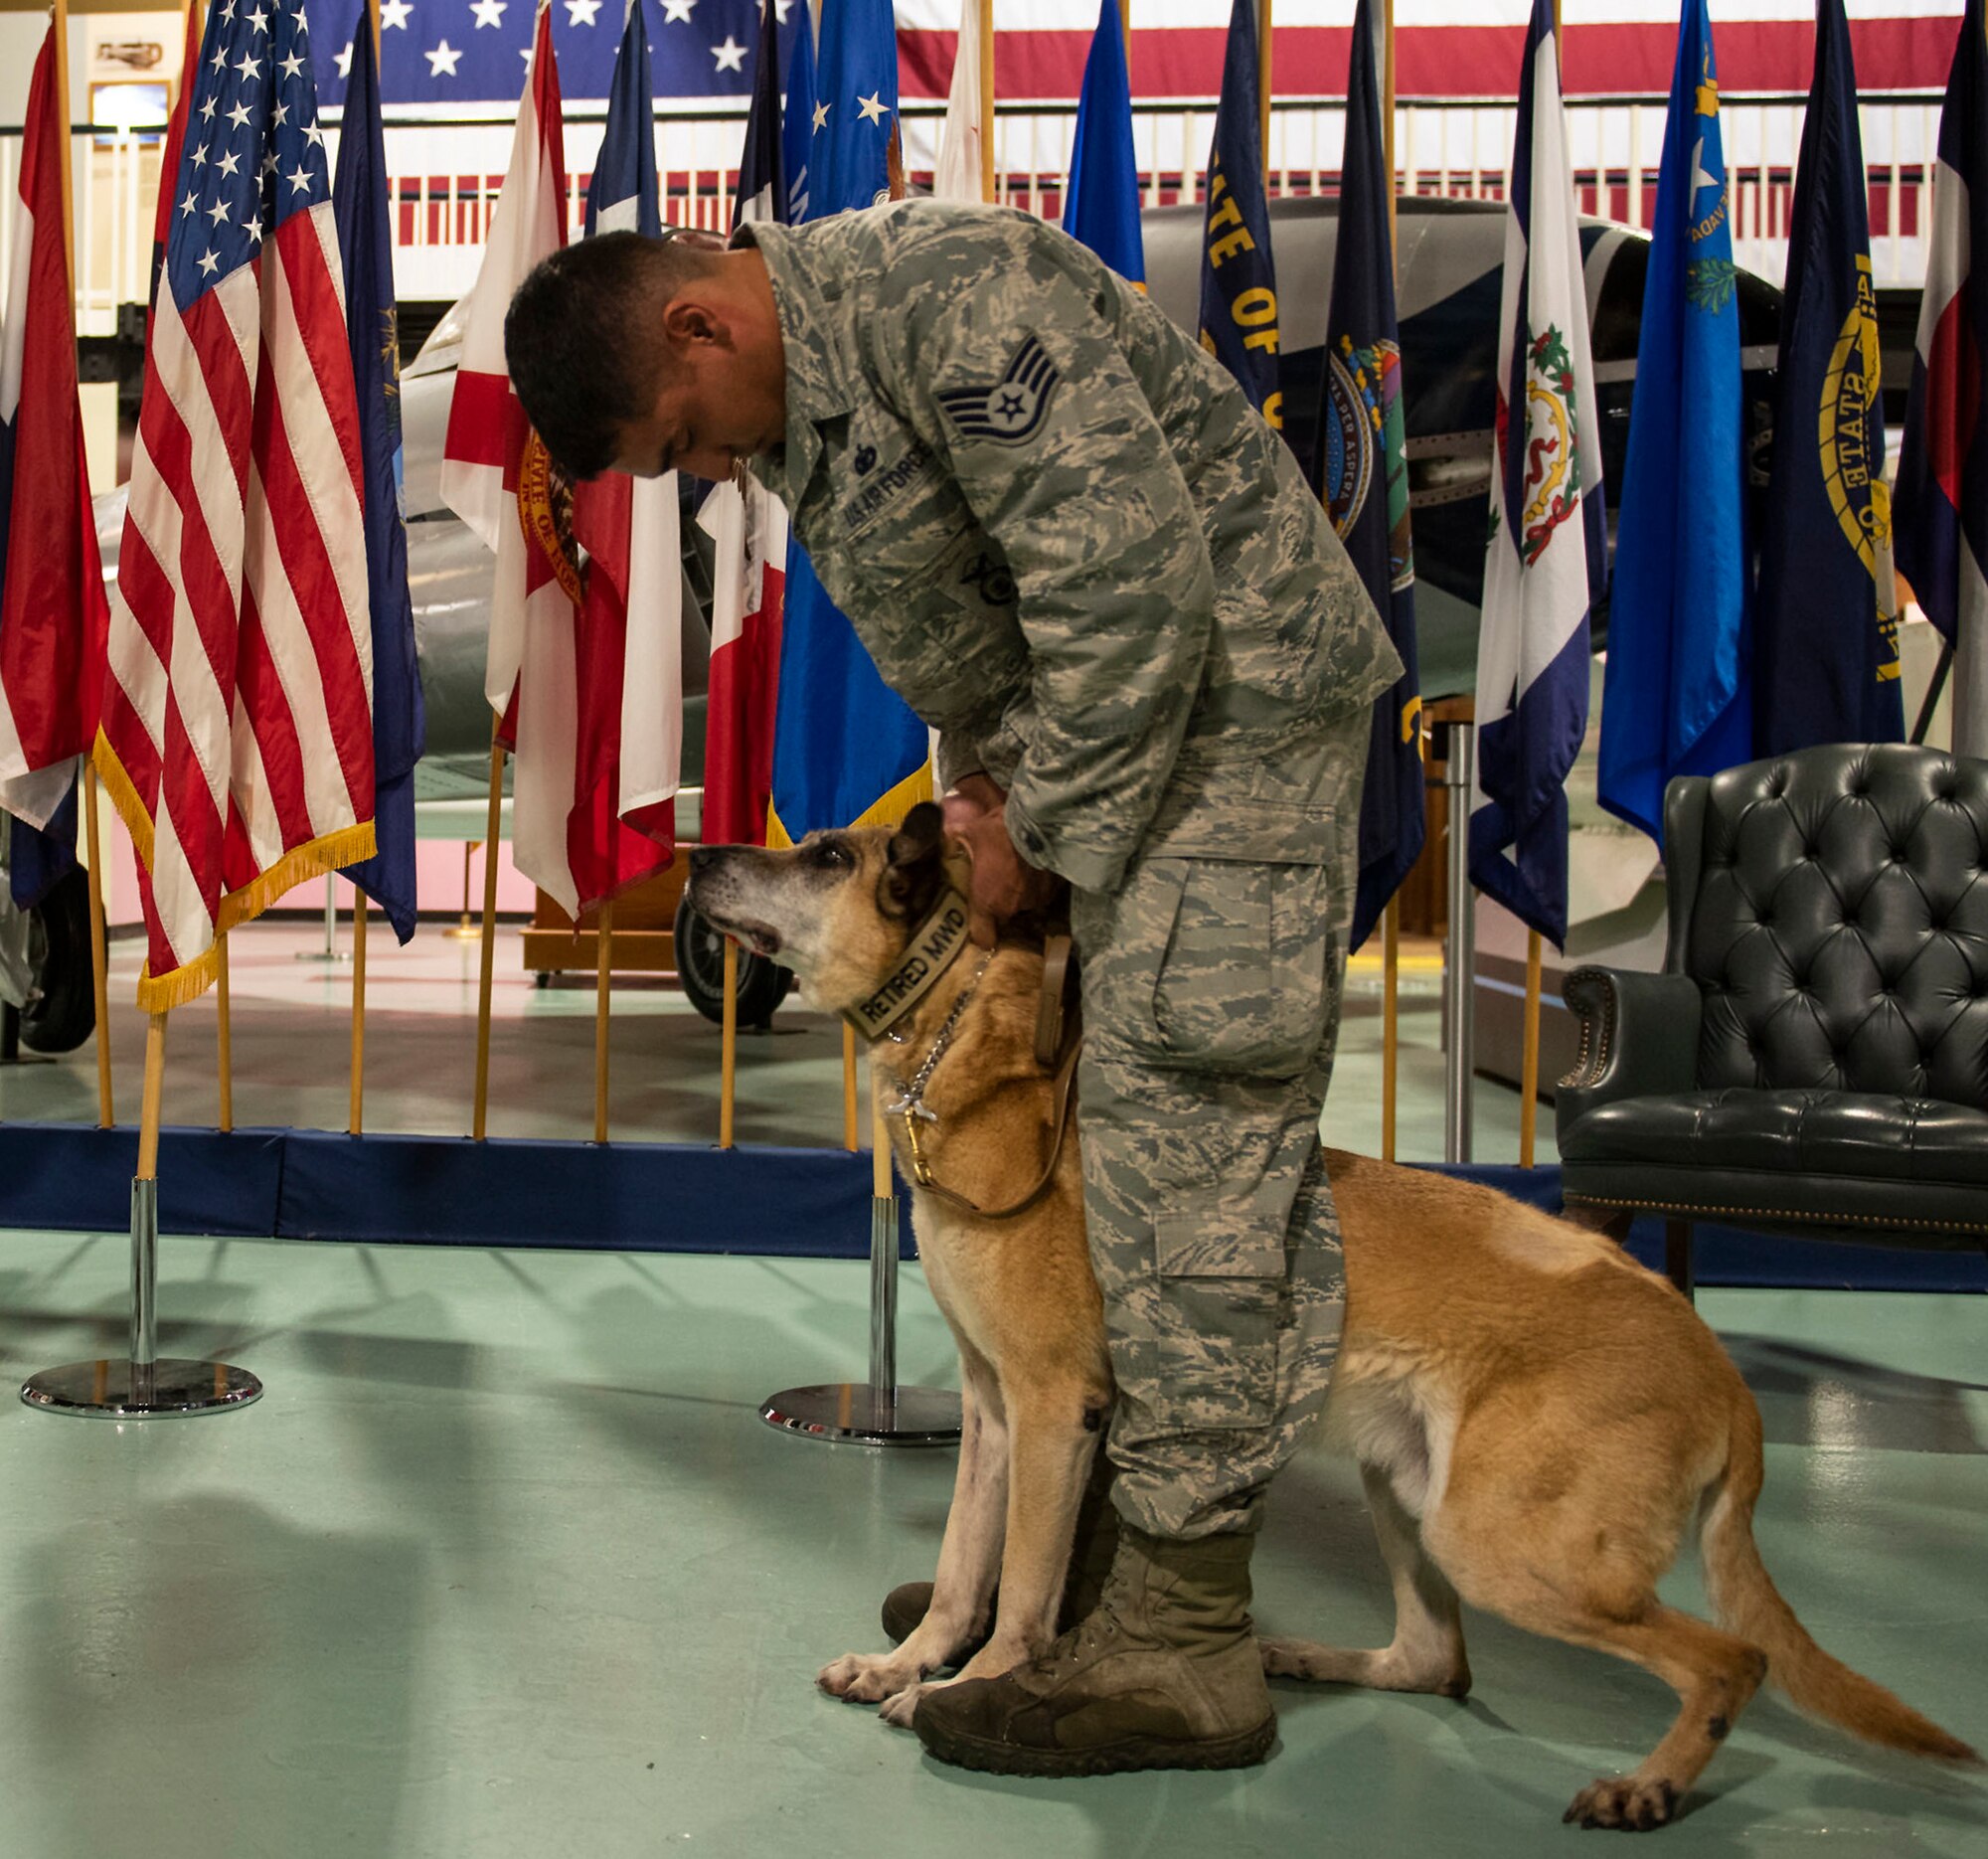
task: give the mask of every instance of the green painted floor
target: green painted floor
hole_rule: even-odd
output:
[[[775,1388],[847,1375],[864,1349],[866,1268],[847,1264],[166,1241],[161,1289],[164,1349],[237,1360],[267,1383],[258,1407],[209,1419],[123,1427],[0,1410],[0,1854],[9,1859],[613,1858],[680,1851],[757,1859],[915,1855],[1471,1855],[1581,1851],[1609,1837],[1561,1827],[1563,1803],[1593,1774],[1633,1765],[1668,1722],[1668,1692],[1632,1669],[1473,1618],[1470,1703],[1279,1687],[1283,1736],[1270,1763],[1248,1774],[1035,1783],[966,1776],[926,1762],[912,1739],[811,1689],[820,1662],[878,1642],[875,1604],[891,1583],[930,1572],[949,1488],[950,1456],[832,1448],[765,1430],[754,1405]],[[1771,1446],[1758,1532],[1769,1567],[1819,1639],[1966,1737],[1988,1741],[1988,1299],[1731,1291],[1703,1298],[1762,1401]],[[1653,1837],[1666,1854],[1988,1854],[1988,1786],[1875,1755],[1766,1701],[1747,1712],[1679,1824]],[[1268,1627],[1371,1642],[1386,1633],[1386,1588],[1349,1467],[1311,1453],[1278,1485],[1260,1559],[1258,1617]],[[123,1237],[0,1233],[0,1380],[122,1346],[128,1258]],[[942,1325],[908,1270],[900,1359],[907,1380],[951,1380]]]
[[[0,1859],[606,1859],[680,1851],[746,1859],[971,1856],[1540,1855],[1603,1839],[1560,1826],[1562,1806],[1592,1774],[1633,1766],[1669,1721],[1668,1692],[1631,1668],[1477,1620],[1470,1704],[1280,1687],[1281,1745],[1258,1772],[1051,1784],[974,1778],[925,1762],[912,1739],[812,1690],[820,1663],[879,1643],[875,1604],[894,1582],[930,1574],[951,1482],[949,1453],[876,1454],[775,1436],[754,1418],[764,1395],[861,1371],[868,1273],[861,1264],[219,1243],[168,1237],[162,1253],[162,1349],[245,1364],[269,1390],[248,1412],[124,1428],[0,1409]],[[1988,1737],[1988,1299],[1749,1291],[1703,1296],[1764,1406],[1771,1455],[1758,1532],[1768,1563],[1818,1638],[1974,1742]],[[1749,1711],[1660,1852],[1988,1855],[1988,1785],[1872,1755],[1766,1701]],[[233,938],[237,1122],[344,1126],[349,970],[297,959],[322,941],[316,927],[261,925]],[[407,951],[373,938],[367,1127],[451,1133],[468,1128],[475,951],[426,928]],[[1309,1454],[1278,1485],[1259,1560],[1258,1616],[1267,1628],[1374,1643],[1387,1636],[1387,1588],[1350,1467]],[[35,1370],[124,1348],[126,1240],[0,1232],[0,1392]],[[508,932],[498,955],[491,1133],[584,1137],[591,1129],[591,989],[533,989]],[[674,994],[630,988],[616,995],[613,1111],[616,1137],[708,1141],[716,1129],[717,1034]],[[821,1019],[791,1009],[741,1053],[741,1140],[832,1143],[840,1138],[839,1038]],[[1349,1148],[1380,1143],[1378,974],[1355,970],[1327,1131]],[[1412,973],[1404,992],[1403,1157],[1440,1154],[1436,978]],[[95,1113],[89,1049],[59,1063],[0,1073],[0,1117],[83,1121]],[[168,1120],[214,1121],[212,998],[172,1017]],[[908,1268],[899,1362],[908,1381],[954,1384],[943,1325]],[[139,950],[116,945],[113,1038],[122,1112],[135,1109],[142,1020],[128,1005]],[[1515,1159],[1516,1094],[1479,1083],[1477,1158]]]

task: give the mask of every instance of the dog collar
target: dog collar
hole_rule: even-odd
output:
[[[861,1035],[874,1041],[903,1019],[924,998],[968,942],[968,909],[965,897],[949,887],[911,938],[899,966],[872,995],[848,1011],[846,1017]]]

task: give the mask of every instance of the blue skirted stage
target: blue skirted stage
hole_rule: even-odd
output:
[[[869,1255],[870,1157],[834,1149],[492,1140],[385,1134],[357,1137],[303,1129],[165,1129],[160,1140],[160,1225],[167,1234],[360,1243],[857,1258]],[[0,1123],[0,1226],[114,1233],[125,1231],[138,1131],[65,1124]],[[1909,1250],[1763,1236],[1704,1225],[1697,1230],[1696,1265],[1700,1284],[1988,1291],[1988,1258],[1977,1252]],[[1559,1169],[1481,1165],[1445,1169],[1554,1212],[1560,1207]],[[1661,1267],[1662,1226],[1646,1219],[1631,1236],[1631,1248],[1646,1264]]]

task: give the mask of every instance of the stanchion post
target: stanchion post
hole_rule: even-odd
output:
[[[481,930],[476,1061],[473,1098],[472,1139],[481,1141],[486,1136],[492,991],[494,970],[494,937],[504,750],[493,721]]]
[[[1535,1164],[1542,983],[1542,936],[1536,930],[1528,935],[1527,972],[1523,1032],[1520,1161],[1522,1167],[1532,1168]]]
[[[738,1026],[737,1007],[739,954],[737,941],[728,935],[724,941],[721,1095],[719,1146],[723,1149],[733,1148],[735,1140],[737,1051]]]
[[[354,973],[349,1119],[349,1133],[356,1136],[363,1132],[364,1057],[366,1001],[366,959],[369,920],[369,899],[363,888],[355,886],[354,936]]]
[[[155,1011],[148,1022],[137,1162],[131,1197],[131,1303],[127,1358],[121,1362],[103,1359],[74,1363],[33,1376],[20,1390],[23,1403],[43,1411],[80,1416],[127,1419],[206,1412],[247,1405],[258,1398],[262,1388],[253,1374],[226,1364],[157,1356],[156,1286],[158,1226],[157,1176],[167,1014]]]
[[[1444,955],[1444,988],[1448,1029],[1445,1076],[1444,1161],[1453,1164],[1472,1160],[1472,1096],[1474,1069],[1474,912],[1469,870],[1469,827],[1474,778],[1474,722],[1467,717],[1453,717],[1446,722],[1445,786],[1448,812],[1447,929]]]
[[[594,1142],[604,1144],[608,1139],[609,1044],[613,906],[611,899],[598,907],[596,928],[596,989]]]
[[[873,1063],[873,1185],[870,1258],[870,1370],[868,1382],[818,1385],[782,1391],[761,1404],[760,1417],[768,1425],[806,1437],[883,1446],[956,1444],[961,1429],[960,1400],[954,1391],[898,1385],[896,1351],[899,1261],[899,1211],[894,1192],[888,1139]]]
[[[223,1133],[231,1132],[233,1127],[232,1055],[232,1024],[228,933],[224,931],[217,935],[217,1016],[219,1115],[218,1126]]]

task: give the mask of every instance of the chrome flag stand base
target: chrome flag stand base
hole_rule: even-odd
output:
[[[79,1362],[37,1374],[23,1385],[20,1398],[28,1406],[52,1413],[119,1419],[204,1413],[247,1406],[261,1396],[262,1386],[251,1373],[226,1364],[156,1357],[157,1181],[154,1177],[133,1180],[131,1208],[133,1294],[130,1359]]]
[[[895,1339],[898,1280],[898,1205],[895,1198],[872,1197],[871,1378],[868,1384],[843,1383],[795,1388],[772,1395],[760,1407],[760,1419],[778,1430],[810,1438],[878,1446],[932,1446],[958,1443],[961,1430],[960,1396],[947,1390],[896,1385]]]

